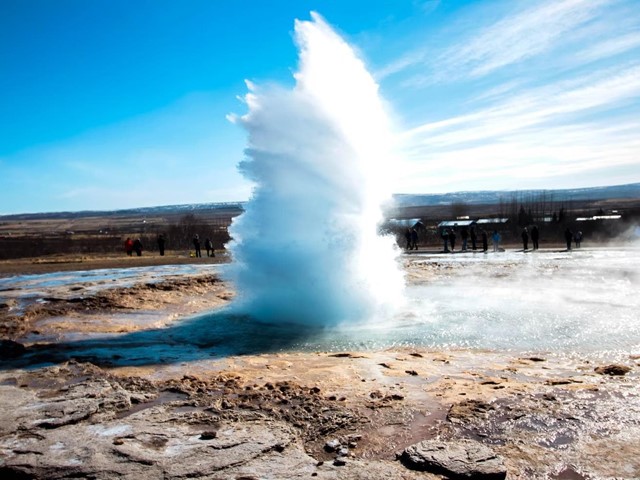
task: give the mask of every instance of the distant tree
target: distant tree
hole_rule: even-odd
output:
[[[188,249],[192,248],[194,235],[198,234],[203,243],[207,237],[211,240],[215,249],[223,248],[230,239],[227,227],[231,220],[230,218],[224,219],[208,219],[189,213],[180,217],[177,222],[168,227],[166,237],[166,243],[169,249]]]
[[[500,197],[498,207],[498,217],[503,218],[507,216],[507,205],[503,197]]]
[[[528,224],[527,219],[527,215],[523,205],[521,205],[520,208],[518,215],[518,225],[521,226],[525,226]]]
[[[177,223],[170,226],[167,233],[166,244],[172,246],[169,248],[189,248],[193,237],[197,232],[202,223],[202,221],[196,215],[189,213],[180,217]]]

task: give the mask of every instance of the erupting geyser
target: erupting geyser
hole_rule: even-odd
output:
[[[380,315],[388,316],[402,300],[403,275],[397,263],[393,238],[379,236],[376,230],[381,217],[381,204],[391,196],[385,190],[391,171],[391,135],[389,123],[375,82],[351,47],[316,14],[312,14],[312,21],[295,21],[295,31],[300,53],[299,72],[295,74],[296,86],[291,90],[278,87],[258,88],[250,84],[246,100],[249,113],[235,120],[246,128],[248,135],[247,159],[240,164],[240,171],[255,184],[252,197],[243,214],[234,221],[231,230],[233,263],[227,272],[237,288],[239,308],[258,320],[321,326],[369,320]]]

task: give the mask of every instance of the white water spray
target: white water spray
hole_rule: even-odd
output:
[[[369,320],[379,315],[386,317],[402,302],[404,281],[392,238],[378,236],[377,225],[381,218],[380,204],[391,196],[385,189],[391,170],[391,139],[390,126],[375,82],[351,47],[316,14],[312,13],[312,21],[295,21],[295,31],[300,53],[300,65],[294,90],[275,87],[260,89],[251,84],[246,99],[249,113],[235,120],[248,130],[247,159],[240,164],[240,171],[256,185],[244,214],[234,220],[231,229],[233,262],[228,272],[237,289],[239,309],[262,321],[322,326]]]

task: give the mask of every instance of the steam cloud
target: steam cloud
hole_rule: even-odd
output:
[[[260,321],[323,326],[368,320],[380,314],[386,317],[402,302],[404,281],[393,239],[377,235],[377,225],[381,217],[380,204],[391,196],[384,188],[390,174],[391,150],[390,126],[375,82],[353,50],[316,14],[312,13],[312,21],[295,21],[295,32],[300,54],[299,72],[294,75],[297,84],[291,91],[274,85],[263,89],[248,83],[249,92],[245,97],[249,112],[236,120],[248,131],[247,159],[238,166],[243,175],[255,183],[252,197],[243,214],[234,220],[231,229],[233,240],[229,246],[234,258],[227,275],[237,288],[239,308]]]

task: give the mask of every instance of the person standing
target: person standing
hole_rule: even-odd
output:
[[[451,246],[451,250],[452,252],[455,250],[456,234],[454,229],[451,229],[449,232],[449,242]]]
[[[521,235],[523,244],[523,251],[525,251],[525,253],[528,249],[528,244],[529,236],[527,228],[525,227],[523,230]]]
[[[462,251],[467,251],[467,245],[469,233],[466,227],[463,227],[461,231],[462,245]]]
[[[493,251],[498,253],[499,249],[499,245],[501,240],[501,236],[498,232],[497,230],[494,230],[492,237],[493,247]]]
[[[210,239],[211,238],[206,238],[205,241],[205,248],[207,255],[207,257],[214,256],[216,255],[211,255],[213,251],[213,247],[212,242]]]
[[[564,234],[567,248],[567,251],[570,251],[571,249],[572,242],[573,238],[573,234],[571,230],[567,227]]]
[[[406,245],[405,249],[407,250],[411,250],[411,231],[408,227],[405,231],[405,239]]]
[[[417,250],[418,248],[417,244],[418,242],[418,233],[416,229],[412,227],[411,232],[411,248]]]
[[[531,230],[531,238],[533,245],[533,249],[536,250],[539,248],[538,242],[539,238],[539,232],[538,228],[535,224]]]
[[[164,256],[165,250],[165,237],[163,233],[162,233],[158,235],[157,242],[160,256]]]
[[[582,237],[583,235],[581,231],[578,231],[575,235],[575,244],[576,248],[580,248],[581,247],[581,243]]]
[[[488,237],[487,232],[483,229],[482,228],[481,234],[481,238],[483,250],[484,253],[487,253],[488,249]]]
[[[196,234],[193,239],[193,243],[195,251],[195,257],[197,258],[201,258],[201,249],[199,236],[200,235]]]
[[[125,251],[128,256],[132,256],[133,248],[133,241],[129,237],[125,240],[124,247]]]
[[[474,252],[477,248],[476,242],[477,240],[477,236],[476,232],[475,227],[472,226],[470,229],[470,236],[472,248],[472,249]]]
[[[444,229],[442,233],[442,238],[444,242],[444,253],[448,253],[449,252],[448,245],[449,237],[449,233],[447,229]]]
[[[141,256],[142,254],[143,245],[142,244],[140,239],[138,238],[136,238],[133,243],[133,249],[136,253],[137,256]]]

